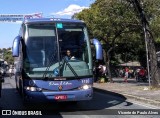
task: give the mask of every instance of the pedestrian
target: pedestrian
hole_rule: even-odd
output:
[[[147,81],[146,76],[146,71],[142,66],[138,74],[138,80],[143,80],[144,82]]]
[[[122,67],[119,71],[119,77],[123,77],[123,72],[124,74]]]
[[[9,69],[9,73],[10,79],[11,79],[14,72],[14,71],[13,67],[10,67]]]
[[[139,77],[138,76],[140,69],[141,68],[137,68],[135,72],[135,78],[137,82],[139,81]]]
[[[107,66],[103,65],[100,64],[98,68],[99,70],[99,81],[100,83],[104,83],[106,78],[106,67]]]
[[[128,82],[127,78],[128,79],[129,70],[126,66],[125,71],[124,82]]]

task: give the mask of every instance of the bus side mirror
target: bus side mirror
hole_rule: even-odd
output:
[[[103,56],[102,47],[102,46],[98,39],[94,39],[93,38],[92,43],[95,47],[96,53],[96,59],[98,60],[102,60],[103,58],[102,54]]]
[[[15,57],[19,57],[19,47],[21,39],[21,38],[22,37],[18,36],[14,39],[12,47],[12,56]]]

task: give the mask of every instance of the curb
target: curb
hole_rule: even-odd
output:
[[[102,89],[94,87],[93,87],[95,91],[97,91],[102,93],[106,93],[114,96],[119,97],[126,100],[126,99],[130,99],[140,102],[145,103],[158,107],[160,107],[160,101],[153,100],[146,98],[136,96],[124,93],[120,92],[122,93],[119,92],[119,93],[113,91],[109,91]]]

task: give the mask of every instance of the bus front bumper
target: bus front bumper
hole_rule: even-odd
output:
[[[91,100],[93,96],[93,88],[89,88],[91,89],[84,90],[80,90],[66,91],[53,91],[45,92],[29,91],[25,90],[25,94],[26,98],[32,101],[58,101],[56,102],[65,101],[80,101],[87,100]],[[56,99],[56,96],[66,96],[66,98],[65,99],[61,98],[63,99]]]

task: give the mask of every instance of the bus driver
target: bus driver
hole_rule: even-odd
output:
[[[75,58],[75,57],[71,55],[71,51],[69,49],[68,51],[67,49],[65,58],[68,62],[68,60],[74,60]]]

